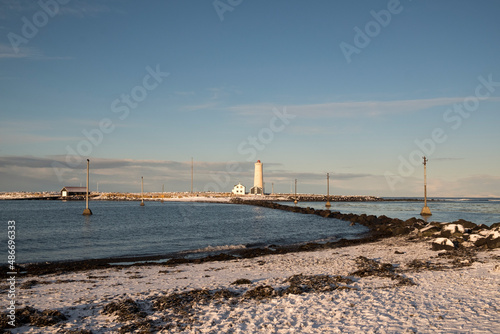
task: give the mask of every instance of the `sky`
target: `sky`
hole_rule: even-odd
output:
[[[191,181],[191,158],[194,161],[194,191],[230,191],[239,181],[249,189],[253,184],[254,162],[263,161],[266,192],[290,192],[296,178],[298,193],[326,193],[326,173],[330,173],[330,192],[336,195],[423,196],[424,169],[422,156],[427,156],[427,189],[430,197],[500,197],[500,130],[500,42],[500,2],[494,0],[472,1],[396,1],[300,0],[116,1],[50,0],[28,1],[0,0],[0,191],[57,191],[66,186],[85,185],[86,159],[90,160],[90,189],[102,191],[140,192],[140,177],[144,177],[144,191],[190,191]]]

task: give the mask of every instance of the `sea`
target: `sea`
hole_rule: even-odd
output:
[[[325,219],[316,215],[307,215],[249,205],[185,202],[146,202],[143,208],[135,201],[91,201],[89,205],[94,215],[82,216],[85,202],[80,201],[3,200],[0,203],[0,217],[6,233],[0,233],[3,246],[7,251],[7,237],[8,221],[15,221],[16,263],[27,263],[152,256],[160,255],[166,259],[180,256],[196,257],[238,249],[261,247],[275,245],[293,245],[311,242],[324,242],[360,238],[369,231],[366,227],[335,219]],[[465,219],[480,224],[490,225],[500,221],[500,199],[443,199],[427,203],[433,214],[428,220],[444,222]],[[385,201],[381,202],[332,202],[331,210],[346,213],[385,215],[392,218],[406,219],[419,216],[423,203],[416,201]],[[324,208],[324,202],[298,202],[299,206]],[[284,204],[294,205],[291,201]]]

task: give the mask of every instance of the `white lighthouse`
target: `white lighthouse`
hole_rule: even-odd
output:
[[[251,189],[249,193],[257,195],[262,195],[264,194],[263,181],[263,165],[259,159],[255,164],[254,181],[254,185]]]

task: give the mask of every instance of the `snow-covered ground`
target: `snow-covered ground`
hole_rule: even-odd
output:
[[[47,327],[25,326],[13,329],[12,333],[55,333],[86,329],[97,333],[124,332],[148,328],[154,332],[219,333],[480,333],[500,333],[500,249],[481,251],[461,257],[448,257],[432,250],[428,241],[410,241],[404,237],[396,237],[368,244],[310,252],[292,253],[220,262],[208,262],[200,264],[185,264],[172,267],[163,265],[116,268],[23,278],[19,283],[29,286],[26,282],[33,280],[30,288],[18,289],[17,307],[31,306],[39,310],[51,309],[61,311],[69,319]],[[303,285],[310,281],[321,281],[327,277],[338,282],[318,291],[319,284],[310,291],[299,294],[279,293],[291,285],[291,277],[297,274]],[[268,286],[269,296],[253,297],[248,292],[260,286]],[[215,291],[236,292],[225,299],[213,297]],[[189,297],[201,292],[196,289],[203,289],[210,298],[197,300]],[[123,310],[131,303],[137,308],[127,313],[114,312],[120,304]],[[240,279],[249,279],[250,284],[231,284]],[[129,303],[113,304],[121,302],[129,298]],[[168,307],[157,307],[165,302]]]

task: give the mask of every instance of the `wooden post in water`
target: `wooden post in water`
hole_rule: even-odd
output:
[[[164,184],[162,184],[162,198],[161,203],[164,203]]]
[[[141,201],[140,206],[144,206],[144,202],[143,187],[143,176],[141,176]]]
[[[330,208],[331,206],[330,202],[329,187],[329,173],[327,173],[327,201],[325,205],[326,208]]]
[[[194,169],[193,158],[191,158],[191,193],[193,193],[193,187],[194,173]]]
[[[89,159],[87,159],[87,171],[86,188],[86,207],[83,212],[83,215],[92,215],[92,211],[89,208],[88,202],[89,198]]]
[[[423,162],[424,168],[424,207],[423,207],[421,212],[420,215],[424,216],[428,216],[432,215],[432,214],[428,206],[427,205],[427,201],[426,176],[426,169],[427,159],[424,155],[423,160],[425,161]]]
[[[297,179],[295,179],[295,197],[294,204],[297,204],[298,203],[297,196]]]

